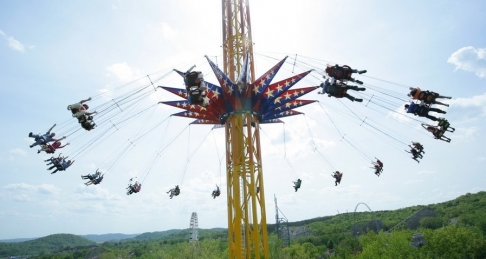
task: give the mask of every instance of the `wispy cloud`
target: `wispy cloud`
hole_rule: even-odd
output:
[[[474,140],[476,135],[478,134],[479,128],[477,127],[470,127],[468,128],[457,128],[454,134],[454,139],[456,139],[460,141],[463,141],[468,142]]]
[[[404,184],[407,185],[413,185],[418,184],[424,181],[420,179],[413,179],[411,180],[405,181]]]
[[[162,32],[165,38],[169,39],[173,39],[175,34],[175,32],[170,26],[170,25],[164,22],[161,23],[162,31]]]
[[[26,156],[27,154],[27,152],[19,148],[16,148],[9,151],[10,155],[11,154],[22,156]]]
[[[125,62],[121,63],[116,63],[111,65],[106,68],[109,73],[105,75],[108,77],[114,76],[121,82],[126,82],[136,79],[134,78],[138,78],[141,76],[141,72],[137,69],[133,69]]]
[[[111,194],[108,190],[103,188],[99,186],[93,186],[89,188],[84,185],[79,185],[77,192],[74,196],[75,201],[76,200],[82,201],[91,200],[120,200],[121,198],[120,196],[115,194]]]
[[[17,40],[13,37],[12,36],[8,36],[7,34],[0,30],[0,35],[4,37],[7,41],[8,42],[8,46],[13,49],[20,52],[25,52],[25,46],[21,42]]]
[[[43,185],[36,186],[37,190],[37,192],[44,194],[59,194],[60,191],[61,190],[53,185],[47,184],[41,184]]]
[[[435,174],[436,172],[437,171],[433,171],[421,170],[423,171],[419,171],[415,174],[421,175],[428,174]]]
[[[12,198],[13,200],[21,202],[29,202],[35,200],[30,196],[25,194],[21,194],[19,195],[14,195]]]
[[[399,107],[393,112],[388,112],[387,117],[390,117],[396,120],[404,123],[408,123],[412,121],[408,116],[406,110],[405,110],[403,105]]]
[[[20,52],[25,52],[25,48],[24,45],[17,40],[12,37],[8,37],[8,41],[9,45],[11,48]]]
[[[450,101],[450,105],[453,106],[466,107],[464,108],[471,107],[477,107],[481,108],[482,112],[483,112],[482,115],[486,115],[486,93],[485,93],[481,95],[477,95],[469,98],[460,98],[454,99]]]
[[[478,77],[485,78],[486,76],[486,48],[477,48],[471,46],[463,47],[455,52],[448,58],[447,62],[452,64],[456,66],[456,70],[461,69],[470,72],[474,72]]]
[[[58,194],[61,190],[53,185],[47,184],[35,185],[31,185],[24,183],[18,183],[16,184],[11,184],[1,187],[1,189],[4,189],[12,191],[16,191],[20,192],[21,191],[33,193],[48,194]]]

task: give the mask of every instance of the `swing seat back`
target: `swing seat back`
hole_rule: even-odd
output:
[[[190,92],[188,96],[189,102],[192,104],[199,104],[203,102],[200,99],[202,92],[199,88],[195,87],[191,87],[190,90]]]
[[[336,86],[336,96],[334,97],[339,98],[343,98],[347,93],[347,89],[341,86]]]

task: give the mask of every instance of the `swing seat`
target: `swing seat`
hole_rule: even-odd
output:
[[[192,104],[196,104],[200,105],[205,101],[201,98],[204,96],[202,91],[197,87],[194,86],[190,88],[190,89],[188,97],[188,101]]]
[[[329,75],[331,77],[338,80],[350,80],[351,78],[352,70],[349,66],[345,65],[343,66],[336,66],[328,67],[328,69],[326,69],[326,71]]]
[[[345,97],[345,96],[347,93],[347,89],[341,86],[335,86],[337,91],[336,92],[335,97],[337,98],[341,98]]]

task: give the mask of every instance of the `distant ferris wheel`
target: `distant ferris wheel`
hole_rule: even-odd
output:
[[[189,242],[198,242],[198,222],[197,213],[195,212],[193,212],[191,216],[190,225],[190,227]]]

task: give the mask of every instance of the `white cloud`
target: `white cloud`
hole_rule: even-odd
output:
[[[470,98],[461,98],[453,99],[450,101],[451,105],[455,105],[463,107],[477,107],[486,106],[486,93],[485,93],[481,95],[477,95]]]
[[[412,179],[414,180],[409,180],[404,182],[405,185],[413,185],[418,184],[424,181],[420,180],[421,179]]]
[[[392,118],[400,122],[405,123],[409,123],[412,121],[408,116],[406,110],[405,110],[403,105],[397,108],[396,108],[395,112],[388,112],[387,116],[388,118]],[[408,102],[407,104],[409,104]]]
[[[43,194],[58,194],[61,190],[53,185],[47,184],[35,185],[31,185],[23,183],[19,183],[17,184],[11,184],[1,187],[4,189],[16,191],[25,191]]]
[[[38,186],[37,185],[37,190],[39,193],[46,194],[59,194],[61,190],[53,185],[47,184],[43,184]]]
[[[465,141],[467,142],[473,140],[476,135],[478,134],[479,128],[477,127],[470,127],[468,128],[457,128],[453,136],[453,140],[456,139],[460,141]],[[452,138],[452,133],[449,134],[451,135],[450,137]]]
[[[434,174],[437,172],[435,171],[431,171],[421,170],[423,171],[418,171],[416,174],[420,175],[425,174]]]
[[[8,37],[9,46],[13,49],[21,52],[25,52],[25,48],[24,45],[17,40],[12,37]]]
[[[18,184],[10,184],[3,187],[3,189],[12,190],[27,190],[34,191],[36,190],[35,186],[26,184],[24,183],[20,183]]]
[[[477,48],[471,46],[463,47],[455,52],[448,58],[447,62],[452,64],[456,66],[456,70],[461,69],[470,72],[474,72],[477,76],[482,78],[486,77],[486,48]]]
[[[56,200],[45,200],[47,201],[43,201],[40,203],[47,207],[58,207],[60,204],[60,202]]]
[[[159,26],[160,26],[161,31],[163,35],[166,39],[174,39],[174,37],[176,33],[170,26],[170,25],[164,22],[161,22]]]
[[[77,194],[74,195],[74,199],[79,200],[121,200],[121,197],[118,195],[111,194],[108,190],[103,188],[99,186],[90,186],[88,187],[84,185],[79,185],[78,189],[77,190]]]
[[[466,107],[464,108],[471,107],[477,107],[481,108],[483,112],[482,115],[486,115],[486,93],[485,93],[481,95],[477,95],[470,98],[461,98],[453,99],[450,101],[450,105],[453,106]]]
[[[18,155],[21,156],[26,156],[27,154],[27,152],[19,148],[17,148],[10,150],[9,153],[12,154]]]
[[[13,200],[22,202],[26,202],[33,201],[33,198],[31,196],[24,194],[19,194],[21,195],[16,195],[12,197]]]
[[[0,35],[7,39],[9,47],[20,52],[25,52],[25,46],[20,42],[13,37],[7,35],[2,31],[0,29]],[[28,48],[33,48],[33,46],[32,46]]]
[[[106,76],[111,77],[111,76],[115,76],[120,82],[127,82],[141,77],[141,72],[137,69],[133,69],[125,62],[122,63],[116,63],[111,65],[106,68],[109,72]]]

